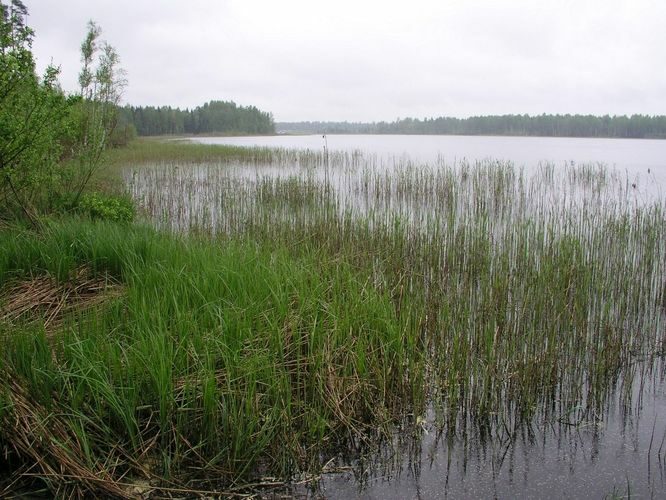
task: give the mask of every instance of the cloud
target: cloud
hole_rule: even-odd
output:
[[[126,0],[65,0],[30,4],[30,23],[36,31],[35,50],[41,67],[51,60],[61,65],[63,86],[74,91],[79,65],[78,48],[90,17],[102,26],[105,38],[118,49],[128,74],[127,103],[192,107],[211,99],[233,100],[272,111],[278,120],[391,120],[397,117],[505,113],[568,113],[621,114],[630,113],[666,114],[664,95],[666,72],[662,57],[666,34],[661,25],[666,16],[666,3],[654,0],[620,1],[525,0],[363,1],[340,0],[334,3],[299,0],[276,2],[253,0],[130,1]]]

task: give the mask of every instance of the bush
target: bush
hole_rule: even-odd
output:
[[[113,130],[109,138],[109,145],[114,148],[119,147],[127,146],[132,140],[136,139],[137,135],[136,127],[132,124],[125,124],[123,125],[117,125]]]
[[[61,150],[59,139],[63,121],[67,111],[66,101],[57,81],[58,69],[50,65],[41,77],[36,73],[34,57],[31,51],[34,32],[26,25],[27,10],[21,2],[13,2],[9,6],[0,0],[0,200],[0,218],[11,219],[24,217],[35,223],[36,207],[45,195],[53,190]]]
[[[75,210],[87,215],[94,219],[99,219],[117,222],[130,222],[134,219],[135,213],[135,208],[131,201],[127,198],[118,196],[106,195],[99,193],[91,193],[82,195]]]

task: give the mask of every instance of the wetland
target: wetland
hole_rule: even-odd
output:
[[[331,429],[342,430],[343,441],[316,456],[324,474],[308,494],[324,493],[326,497],[480,497],[615,495],[659,496],[663,489],[665,421],[663,376],[665,228],[660,141],[578,140],[519,138],[309,137],[201,139],[197,142],[253,145],[235,160],[156,161],[122,171],[129,194],[159,228],[182,234],[212,235],[223,241],[246,241],[263,249],[280,247],[292,258],[316,255],[318,268],[354,273],[363,285],[353,299],[345,288],[332,288],[352,307],[351,318],[330,314],[329,297],[292,325],[273,324],[284,357],[299,367],[287,383],[299,405],[322,404],[323,443],[332,439]],[[365,294],[371,291],[386,300],[379,323],[366,316]],[[618,153],[613,166],[585,160],[602,146]],[[327,346],[320,352],[295,347],[305,342]],[[566,161],[552,152],[564,150],[562,142],[571,143]],[[504,160],[482,156],[501,148]],[[434,144],[459,142],[451,151]],[[309,292],[296,291],[296,303]],[[323,365],[311,362],[326,353]],[[512,146],[517,160],[507,159]],[[281,144],[291,148],[266,149]]]

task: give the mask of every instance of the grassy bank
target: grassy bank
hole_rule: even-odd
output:
[[[286,479],[299,472],[318,472],[330,458],[377,445],[398,430],[415,437],[429,410],[442,431],[507,437],[533,422],[567,425],[603,415],[608,395],[618,381],[628,386],[662,353],[666,230],[662,201],[637,205],[627,182],[594,165],[559,171],[548,165],[531,175],[498,161],[449,166],[379,165],[377,159],[354,154],[235,148],[143,141],[115,153],[110,171],[123,178],[128,191],[152,227],[72,218],[50,221],[39,233],[5,229],[0,240],[0,331],[2,335],[0,399],[0,460],[10,467],[39,475],[52,491],[80,488],[120,496],[129,494],[126,485],[152,479],[164,488],[228,489],[268,475]]]
[[[161,477],[186,476],[194,469],[227,483],[249,478],[260,467],[282,475],[305,467],[317,457],[310,447],[331,447],[352,436],[351,432],[394,419],[397,402],[414,396],[404,374],[420,371],[422,362],[408,319],[397,317],[389,296],[368,286],[367,278],[343,261],[323,258],[315,253],[291,257],[286,247],[266,249],[250,243],[215,243],[192,240],[185,241],[159,234],[150,229],[71,220],[52,224],[41,234],[5,233],[0,246],[0,274],[4,283],[25,281],[29,276],[48,275],[54,278],[53,286],[74,279],[82,266],[123,290],[102,303],[64,316],[58,328],[45,330],[40,322],[22,322],[20,317],[3,329],[2,369],[4,382],[2,394],[3,446],[8,447],[23,439],[42,443],[32,448],[33,457],[9,455],[11,462],[37,457],[57,472],[65,459],[90,472],[87,483],[103,488],[101,481],[129,472],[136,478],[147,472]],[[19,396],[28,396],[23,409]]]

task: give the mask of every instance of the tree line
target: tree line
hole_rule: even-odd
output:
[[[126,127],[133,128],[139,136],[146,136],[188,134],[211,134],[215,133],[230,134],[271,134],[276,132],[272,114],[261,111],[254,106],[240,106],[233,102],[221,101],[211,101],[201,106],[197,107],[191,110],[187,109],[183,110],[166,106],[161,107],[143,106],[126,106],[120,109],[119,122],[121,131]]]
[[[666,116],[632,115],[633,116],[554,115],[544,114],[532,116],[524,115],[479,116],[465,118],[444,117],[420,119],[411,118],[399,119],[393,122],[374,122],[370,123],[356,122],[280,122],[275,125],[278,133],[345,134],[412,134],[435,135],[492,135],[525,136],[582,137],[617,138],[666,138]]]

